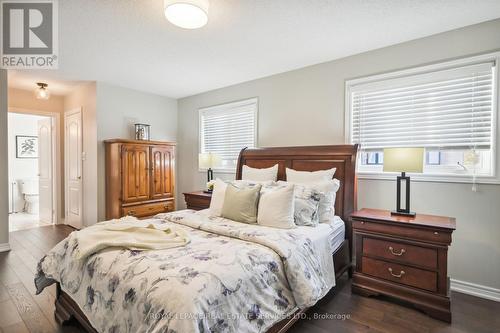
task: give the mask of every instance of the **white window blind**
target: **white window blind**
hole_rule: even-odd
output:
[[[351,142],[360,143],[363,149],[378,149],[388,147],[467,148],[492,148],[494,90],[494,62],[486,62],[478,64],[370,82],[365,82],[350,86],[351,130]]]
[[[213,153],[219,155],[222,160],[222,168],[233,168],[236,164],[241,149],[247,147],[251,148],[255,147],[256,141],[256,125],[258,102],[256,98],[202,109],[200,109],[200,147],[201,153]]]

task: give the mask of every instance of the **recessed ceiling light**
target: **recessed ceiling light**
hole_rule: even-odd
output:
[[[50,93],[48,89],[47,90],[48,84],[46,83],[39,82],[35,84],[37,84],[38,88],[36,88],[35,92],[35,96],[37,99],[48,100],[50,97]]]
[[[164,12],[167,19],[169,21],[176,26],[187,29],[195,29],[200,28],[207,24],[208,18],[209,0],[164,0]]]

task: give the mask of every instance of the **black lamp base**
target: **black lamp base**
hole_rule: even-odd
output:
[[[414,212],[405,212],[391,211],[391,215],[405,216],[410,217],[415,217],[416,215],[416,213]]]
[[[405,172],[402,172],[401,176],[397,176],[397,192],[396,209],[395,211],[391,211],[391,215],[397,215],[401,216],[414,217],[416,213],[410,211],[410,177],[406,176]],[[406,199],[405,204],[405,208],[401,207],[401,183],[404,181],[406,184],[406,191],[405,195]]]

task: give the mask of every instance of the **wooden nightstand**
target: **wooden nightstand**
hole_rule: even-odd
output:
[[[412,303],[417,308],[425,312],[430,316],[447,322],[451,322],[449,290],[449,279],[447,275],[447,257],[448,247],[451,243],[452,233],[455,228],[455,218],[418,214],[414,217],[391,215],[389,211],[370,209],[363,209],[351,215],[356,258],[356,268],[353,276],[352,291],[361,295],[370,296],[382,294]]]
[[[194,192],[184,193],[184,195],[186,203],[188,209],[199,210],[201,210],[209,208],[212,195],[211,193],[206,193],[202,191],[198,191]]]

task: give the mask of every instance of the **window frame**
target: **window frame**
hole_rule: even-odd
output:
[[[374,75],[347,80],[345,82],[345,107],[344,111],[345,121],[345,142],[352,145],[351,138],[352,125],[351,102],[352,87],[356,85],[428,73],[438,71],[490,61],[495,63],[493,74],[492,134],[492,144],[491,148],[492,156],[492,176],[484,176],[478,175],[474,177],[470,174],[450,173],[433,173],[411,174],[412,180],[432,182],[471,183],[496,184],[500,184],[500,154],[498,150],[500,143],[499,133],[500,125],[499,107],[500,103],[499,81],[500,71],[500,51],[491,53],[448,61],[410,68]],[[396,173],[385,173],[381,171],[367,171],[359,170],[359,162],[356,172],[359,179],[371,179],[394,180]]]
[[[223,103],[201,108],[198,109],[198,154],[202,153],[203,140],[202,131],[202,117],[203,113],[213,111],[218,111],[224,108],[231,108],[248,105],[255,105],[254,116],[254,147],[258,148],[258,127],[259,101],[258,97],[253,97],[246,99]],[[229,168],[219,167],[212,169],[214,172],[230,174],[235,174],[237,169]],[[208,170],[205,168],[199,168],[198,157],[197,155],[195,159],[198,165],[197,167],[199,172],[205,172]]]

